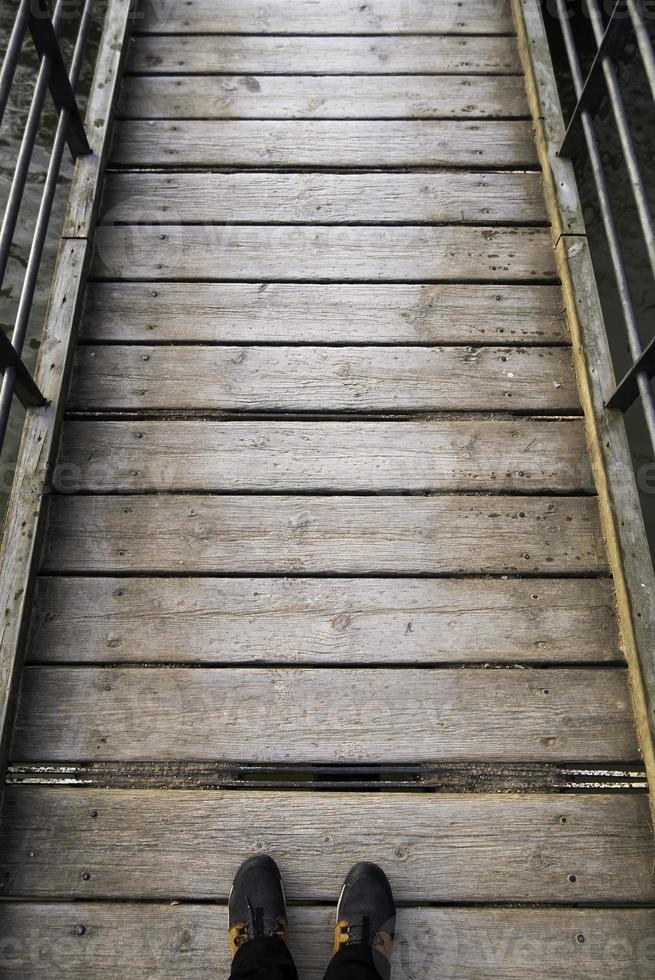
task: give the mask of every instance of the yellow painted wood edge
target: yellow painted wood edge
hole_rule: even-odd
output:
[[[542,169],[547,209],[551,221],[557,268],[561,279],[566,321],[572,340],[574,363],[585,421],[585,428],[597,491],[601,523],[616,595],[617,615],[623,650],[627,662],[638,737],[649,783],[651,817],[655,827],[655,746],[651,711],[644,682],[642,661],[635,633],[632,604],[627,584],[616,516],[612,504],[612,498],[592,390],[589,365],[585,350],[568,250],[577,237],[564,229],[545,125],[542,103],[540,99],[525,16],[527,1],[536,4],[536,0],[512,0],[520,59],[523,67],[539,160]]]

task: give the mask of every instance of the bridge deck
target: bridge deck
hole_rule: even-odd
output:
[[[3,971],[20,978],[204,978],[226,971],[225,902],[236,866],[253,850],[274,853],[288,882],[293,942],[304,977],[317,980],[329,957],[332,904],[348,866],[366,857],[385,866],[402,907],[395,978],[546,978],[650,977],[655,888],[647,796],[552,243],[509,5],[489,2],[192,0],[184,5],[141,4],[132,39],[49,511],[4,803],[2,853]]]

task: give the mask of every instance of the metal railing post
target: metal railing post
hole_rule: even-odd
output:
[[[46,97],[49,90],[59,115],[57,127],[14,324],[11,340],[2,332],[0,343],[0,369],[4,375],[0,392],[0,452],[3,445],[14,396],[27,408],[43,406],[46,402],[21,357],[31,313],[65,145],[67,141],[74,158],[91,152],[75,94],[93,9],[93,0],[86,0],[81,17],[70,72],[66,69],[57,36],[57,30],[63,14],[63,1],[58,0],[52,18],[47,0],[21,0],[0,73],[0,123],[9,98],[24,38],[29,28],[39,59],[39,68],[0,231],[0,286],[4,280]]]
[[[597,0],[586,0],[597,48],[597,52],[587,78],[583,77],[574,35],[569,19],[565,0],[556,0],[557,12],[577,101],[560,151],[561,155],[575,154],[581,134],[587,149],[632,360],[632,366],[606,401],[606,408],[626,411],[639,396],[652,448],[655,453],[655,396],[652,385],[654,352],[652,343],[644,349],[640,334],[625,263],[615,222],[594,124],[593,117],[604,97],[608,97],[615,123],[621,150],[635,202],[652,274],[655,281],[655,230],[646,192],[629,125],[613,59],[634,30],[642,59],[655,101],[655,59],[637,0],[618,0],[605,28]]]

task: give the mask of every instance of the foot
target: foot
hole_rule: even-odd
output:
[[[371,946],[375,964],[382,978],[389,975],[395,928],[396,911],[390,884],[384,872],[376,865],[369,863],[359,863],[352,868],[345,881],[337,907],[337,924],[335,930],[335,953],[349,946],[365,944]]]
[[[275,861],[267,855],[260,855],[250,858],[242,864],[235,877],[228,902],[229,920],[229,946],[233,957],[244,944],[260,937],[275,937],[287,943],[288,928],[284,890],[281,876]]]

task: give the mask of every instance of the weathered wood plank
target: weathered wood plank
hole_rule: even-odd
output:
[[[514,492],[530,493],[593,492],[593,483],[582,423],[578,420],[554,421],[525,420],[505,421],[471,420],[387,422],[187,421],[172,425],[170,421],[73,421],[66,424],[52,483],[57,492],[212,491],[224,490],[341,491],[420,490]]]
[[[394,976],[420,976],[425,980],[439,980],[450,975],[462,980],[571,980],[614,980],[618,977],[645,977],[655,963],[652,937],[655,930],[655,911],[648,909],[593,909],[415,908],[399,908],[393,962]],[[205,980],[212,976],[228,976],[227,907],[206,904],[158,905],[147,903],[3,903],[0,907],[0,921],[4,937],[11,937],[0,950],[0,969],[24,980],[52,980],[59,970],[72,980],[126,980]],[[334,907],[289,907],[290,947],[301,976],[310,980],[322,980],[331,956]],[[76,930],[79,925],[86,931],[80,936]]]
[[[280,861],[289,900],[334,900],[350,866],[360,860],[372,860],[387,868],[398,902],[501,901],[556,902],[653,902],[655,885],[651,870],[655,859],[645,795],[488,796],[388,793],[188,791],[139,791],[70,789],[8,786],[1,835],[0,884],[5,895],[20,897],[212,898],[226,901],[234,873],[246,854],[269,852]]]
[[[269,118],[380,119],[416,118],[420,119],[469,118],[525,118],[529,113],[523,80],[514,76],[400,75],[369,76],[309,75],[178,75],[174,76],[127,76],[123,82],[117,116],[128,119],[265,119]]]
[[[224,225],[182,226],[167,225],[99,226],[92,273],[97,278],[162,280],[253,279],[257,280],[384,281],[462,280],[511,281],[558,280],[549,230],[538,228],[488,228],[453,226],[348,226]]]
[[[569,348],[467,348],[308,347],[88,346],[77,348],[69,409],[171,409],[271,411],[392,412],[450,410],[577,411],[578,397]]]
[[[141,166],[330,166],[357,167],[424,166],[514,167],[535,166],[537,159],[530,123],[522,121],[398,120],[392,121],[254,120],[172,121],[123,121],[117,125],[111,159],[114,165]]]
[[[44,550],[43,567],[45,571],[82,572],[269,573],[419,574],[466,573],[604,573],[607,567],[594,498],[462,497],[321,497],[164,495],[151,497],[113,496],[51,497],[49,512],[49,531]]]
[[[54,667],[24,669],[11,754],[13,762],[88,760],[173,762],[179,760],[256,763],[398,763],[550,761],[573,762],[631,761],[638,758],[626,672],[613,669],[416,669],[246,668]]]
[[[622,662],[610,581],[600,579],[356,580],[266,579],[84,578],[42,577],[38,581],[26,658],[30,662],[127,662],[327,664],[501,662]]]
[[[576,420],[556,421],[522,420],[503,421],[474,419],[404,422],[349,422],[245,421],[231,422],[187,420],[174,426],[170,421],[70,421],[64,428],[62,445],[52,481],[57,492],[89,492],[260,490],[312,491],[447,490],[519,491],[523,493],[594,492],[582,422]]]
[[[173,0],[144,0],[139,5],[134,27],[136,31],[159,34],[230,34],[325,34],[488,34],[512,34],[514,30],[509,3],[495,3],[491,0],[468,0],[465,6],[455,0],[441,0],[436,9],[432,0],[406,0],[400,5],[394,0],[370,0],[365,5],[356,0],[334,0],[329,4],[316,3],[311,0],[276,0],[275,4],[261,0],[224,0],[218,9],[214,0],[188,0],[182,7]]]
[[[438,285],[378,285],[254,283],[203,283],[201,291],[194,284],[90,283],[87,292],[87,307],[79,330],[83,341],[143,342],[258,342],[438,344],[443,343],[564,343],[569,339],[563,324],[561,291],[558,286]]]
[[[316,174],[248,173],[206,174],[116,173],[109,175],[104,195],[102,220],[106,223],[204,223],[215,222],[354,223],[440,222],[478,224],[491,223],[512,224],[546,222],[540,174],[534,173],[466,173],[456,172],[420,173]]]
[[[131,72],[148,74],[167,73],[200,74],[223,73],[256,73],[357,74],[430,73],[471,75],[477,73],[502,74],[521,74],[521,69],[515,38],[500,36],[407,36],[400,38],[389,36],[364,37],[360,36],[237,36],[212,34],[196,36],[133,36],[129,52],[127,69]]]

